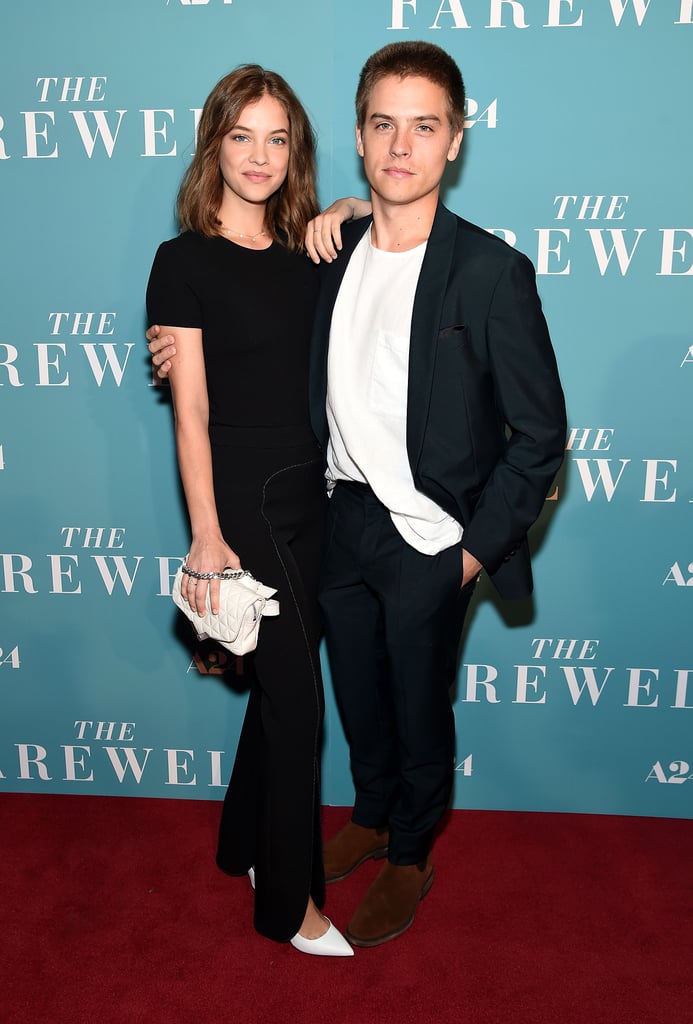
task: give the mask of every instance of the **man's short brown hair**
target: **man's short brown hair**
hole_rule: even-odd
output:
[[[364,127],[368,103],[373,89],[380,80],[387,76],[425,78],[442,87],[448,95],[449,116],[452,132],[456,133],[462,129],[465,116],[465,88],[460,70],[453,58],[445,51],[436,45],[422,41],[394,43],[387,45],[369,57],[360,74],[356,97],[356,113],[359,126]]]

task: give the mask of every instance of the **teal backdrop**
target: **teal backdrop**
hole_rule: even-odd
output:
[[[302,98],[318,131],[320,201],[366,190],[353,144],[353,96],[359,69],[369,53],[387,42],[419,38],[444,46],[461,65],[470,97],[463,155],[445,181],[446,205],[525,251],[533,259],[567,394],[570,430],[564,467],[534,532],[536,587],[534,600],[502,607],[486,583],[479,588],[467,626],[454,700],[458,729],[455,807],[690,817],[693,807],[693,451],[692,190],[693,0],[261,0],[72,0],[68,3],[5,0],[0,37],[0,181],[3,264],[0,324],[0,788],[15,791],[220,799],[228,778],[243,711],[249,669],[207,646],[197,648],[169,598],[171,578],[188,544],[166,390],[152,385],[144,339],[144,290],[156,246],[175,233],[174,197],[193,148],[197,113],[215,81],[238,63],[257,61],[284,74]],[[347,755],[325,662],[327,698],[323,799],[348,805],[352,795]]]

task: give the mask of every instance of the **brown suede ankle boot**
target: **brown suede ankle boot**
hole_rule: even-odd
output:
[[[375,946],[401,935],[413,922],[419,902],[427,894],[433,882],[434,872],[430,859],[419,865],[394,865],[388,862],[383,866],[351,920],[345,932],[347,938],[354,946],[367,947]]]
[[[368,859],[381,859],[387,855],[389,837],[386,829],[365,828],[350,821],[331,839],[324,844],[323,852],[326,883],[338,881],[345,878]]]

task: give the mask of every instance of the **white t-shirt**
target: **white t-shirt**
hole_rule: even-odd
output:
[[[333,312],[328,355],[327,415],[330,439],[327,458],[329,481],[348,480],[367,483],[390,512],[395,527],[407,543],[424,554],[435,554],[461,541],[462,526],[415,487],[406,450],[406,425],[410,331],[415,292],[426,248],[426,242],[406,252],[389,252],[373,247],[369,230],[356,247],[342,281]]]

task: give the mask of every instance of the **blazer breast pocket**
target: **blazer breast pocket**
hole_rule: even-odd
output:
[[[460,402],[464,401],[468,405],[471,400],[466,392],[475,390],[478,377],[478,357],[474,350],[470,329],[466,324],[458,323],[442,327],[438,332],[433,383],[432,402],[440,410],[460,410]]]
[[[439,330],[438,336],[438,340],[446,343],[463,344],[468,333],[466,324],[457,324],[444,327]]]

